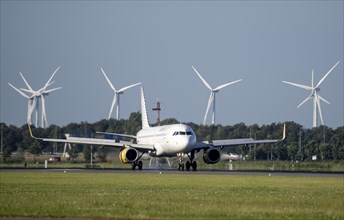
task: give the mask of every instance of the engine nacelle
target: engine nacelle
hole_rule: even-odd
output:
[[[214,148],[208,148],[210,149],[205,150],[203,155],[203,159],[205,163],[210,164],[214,164],[220,161],[221,155],[219,150]]]
[[[127,147],[123,149],[122,149],[119,154],[119,158],[122,163],[132,163],[136,161],[138,157],[138,151],[136,149],[128,147]]]

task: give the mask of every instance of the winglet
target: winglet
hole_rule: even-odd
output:
[[[28,127],[29,131],[31,137],[35,139],[35,137],[33,136],[30,123],[28,123]]]
[[[283,132],[283,136],[281,140],[282,142],[286,137],[286,125],[284,122]]]
[[[34,136],[33,135],[31,128],[30,122],[29,124],[28,122],[28,127],[30,135],[33,139],[42,140],[44,140],[42,138],[38,138]]]

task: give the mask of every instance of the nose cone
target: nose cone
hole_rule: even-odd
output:
[[[185,136],[187,135],[184,136],[178,140],[177,144],[177,148],[180,149],[177,151],[187,153],[191,151],[196,142],[196,139],[194,135]]]
[[[173,125],[173,130],[171,131],[176,132],[178,134],[172,135],[175,139],[176,140],[174,148],[177,152],[181,153],[187,153],[191,151],[196,143],[196,136],[192,129],[191,128],[187,126],[182,124],[177,124],[179,125]]]
[[[188,135],[190,136],[186,136],[184,140],[184,144],[183,142],[185,148],[187,152],[191,151],[196,142],[196,136],[194,135]]]

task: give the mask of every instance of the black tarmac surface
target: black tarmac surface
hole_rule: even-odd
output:
[[[221,170],[209,170],[205,169],[194,171],[180,171],[172,169],[150,169],[136,170],[115,168],[97,169],[65,169],[61,168],[57,169],[52,169],[22,168],[0,168],[0,172],[58,172],[81,173],[117,173],[146,174],[171,174],[194,175],[238,175],[261,176],[294,176],[313,177],[336,178],[344,178],[344,172],[338,172],[334,173],[330,172],[300,172],[284,171],[286,172],[278,171],[249,171]]]

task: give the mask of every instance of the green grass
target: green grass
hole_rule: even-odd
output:
[[[242,161],[238,160],[232,162],[234,170],[263,170],[286,171],[295,171],[318,172],[344,172],[344,161],[319,161],[315,162],[305,161],[301,162],[279,161],[268,161],[264,160],[256,161]],[[213,164],[216,165],[221,169],[228,169],[229,165],[229,162],[221,161],[218,164]]]
[[[101,173],[65,173],[61,172],[0,172],[1,193],[0,200],[0,216],[24,217],[57,217],[123,219],[344,219],[344,187],[343,178],[285,177],[220,175],[180,174],[148,174],[144,172],[131,174]]]

